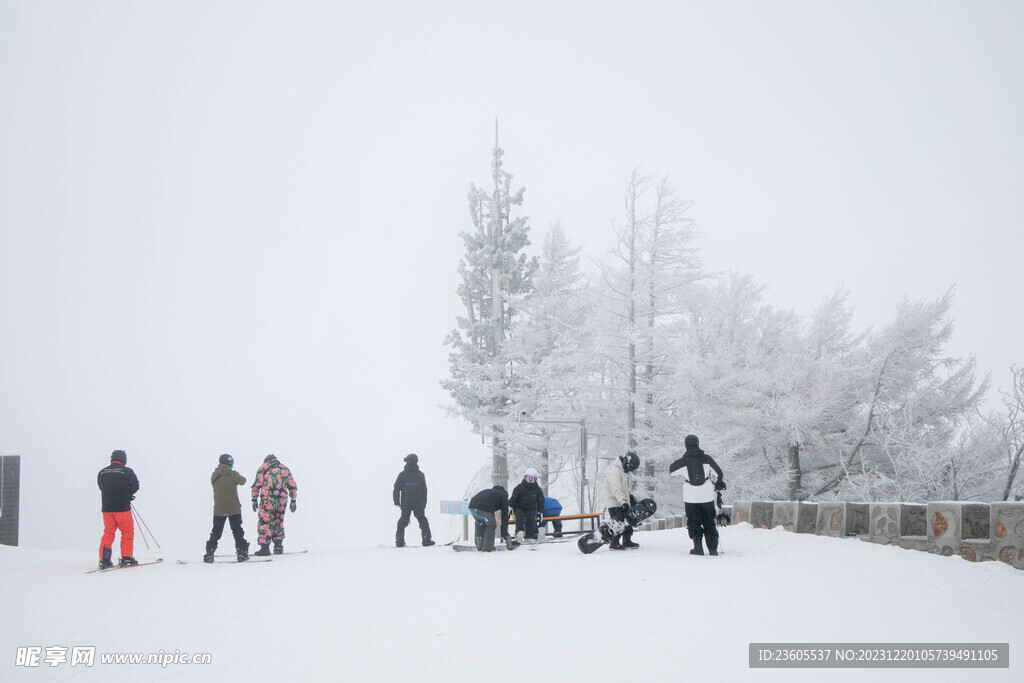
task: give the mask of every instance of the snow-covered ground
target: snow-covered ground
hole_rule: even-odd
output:
[[[96,560],[88,553],[0,547],[0,582],[4,617],[0,629],[0,681],[225,681],[246,679],[274,681],[673,681],[686,680],[845,681],[1024,680],[1024,573],[998,563],[979,564],[860,542],[756,529],[744,524],[724,530],[722,557],[693,557],[683,530],[639,533],[640,551],[582,555],[571,542],[490,554],[452,552],[448,547],[312,549],[309,554],[276,557],[268,564],[177,565],[175,558],[197,559],[196,555],[164,551],[162,565],[102,574],[83,574]],[[1010,642],[1010,669],[764,670],[747,667],[750,642]],[[94,666],[18,667],[18,647],[96,646]],[[101,665],[100,653],[211,653],[212,665]]]

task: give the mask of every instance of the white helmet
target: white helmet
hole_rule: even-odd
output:
[[[537,472],[534,468],[530,467],[531,468],[527,468],[524,474],[524,479],[531,482],[536,480],[538,476]]]

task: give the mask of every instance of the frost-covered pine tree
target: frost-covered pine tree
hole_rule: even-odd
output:
[[[507,425],[509,407],[517,376],[515,363],[508,353],[506,345],[520,317],[519,303],[532,289],[538,261],[523,252],[529,244],[527,217],[513,215],[515,208],[523,203],[524,188],[512,191],[512,176],[502,168],[503,151],[496,145],[493,151],[492,170],[493,189],[489,192],[472,184],[468,197],[473,230],[460,233],[466,252],[457,269],[463,280],[456,289],[466,314],[457,317],[457,328],[446,337],[445,344],[452,348],[449,358],[450,378],[441,382],[455,402],[448,410],[470,422],[474,431],[489,439],[493,455],[491,478],[494,485],[508,486],[507,444],[504,435]]]
[[[590,323],[593,308],[579,262],[581,248],[573,246],[560,224],[555,223],[545,235],[532,293],[521,302],[524,315],[507,347],[516,365],[518,375],[514,390],[515,409],[533,420],[574,421],[586,417],[583,399],[593,356]],[[578,474],[572,461],[579,448],[579,430],[569,425],[542,424],[525,422],[509,433],[510,456],[518,456],[518,465],[535,467],[540,472],[540,484],[546,492],[565,474],[571,481],[562,490],[578,491]]]
[[[988,379],[978,382],[975,360],[945,356],[945,347],[952,333],[952,321],[947,317],[953,304],[951,291],[936,301],[904,300],[898,309],[894,321],[867,339],[868,362],[862,381],[859,415],[848,427],[846,443],[835,450],[836,456],[823,481],[811,495],[818,496],[837,490],[845,499],[890,499],[901,489],[910,493],[901,495],[920,500],[951,490],[948,486],[922,484],[944,469],[967,417],[975,413],[988,387]]]

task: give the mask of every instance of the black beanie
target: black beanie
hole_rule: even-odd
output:
[[[112,462],[116,461],[126,465],[127,459],[125,451],[121,450],[114,450],[111,455],[110,461]]]
[[[686,448],[695,448],[699,446],[699,440],[697,436],[691,434],[686,436],[684,442]]]
[[[265,456],[264,463],[266,463],[277,460],[276,456],[273,454],[272,454]]]

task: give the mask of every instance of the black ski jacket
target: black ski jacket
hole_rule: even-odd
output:
[[[131,500],[133,496],[139,489],[139,482],[136,475],[132,469],[119,463],[113,463],[106,467],[101,469],[97,476],[97,484],[101,491],[102,505],[102,512],[128,512],[131,508]]]
[[[416,463],[407,463],[404,469],[398,476],[394,485],[393,496],[394,504],[410,509],[417,508],[425,508],[427,501],[427,487],[424,474],[419,469]]]
[[[478,510],[485,513],[502,512],[501,537],[504,538],[508,536],[508,524],[509,510],[507,494],[502,490],[493,488],[480,491],[469,500],[468,507],[472,510]]]
[[[687,474],[686,478],[687,482],[695,482],[703,477],[703,467],[705,464],[710,465],[721,481],[724,477],[723,471],[713,458],[698,447],[693,447],[686,450],[683,456],[672,463],[669,469],[670,474],[683,467],[687,467]]]
[[[509,500],[509,507],[514,510],[520,509],[529,514],[533,514],[539,511],[543,512],[544,508],[544,495],[539,485],[535,482],[530,482],[522,481],[514,488]]]

